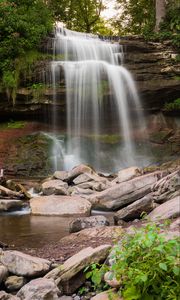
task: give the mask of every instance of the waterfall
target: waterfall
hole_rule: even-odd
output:
[[[67,146],[65,152],[65,161],[66,156],[70,158],[71,162],[68,161],[68,165],[63,168],[70,168],[80,162],[91,163],[97,169],[102,170],[102,160],[110,159],[104,155],[104,147],[102,141],[105,132],[118,136],[120,146],[116,152],[117,157],[110,158],[112,162],[119,160],[123,166],[128,166],[136,163],[137,153],[132,133],[135,127],[138,132],[145,130],[145,124],[140,103],[134,82],[130,73],[123,65],[123,49],[119,43],[112,43],[100,40],[96,35],[75,32],[61,27],[57,27],[54,42],[54,60],[51,65],[52,75],[52,82],[54,89],[54,103],[57,105],[59,100],[56,91],[63,79],[66,90],[67,128]],[[54,123],[58,118],[58,113],[55,104],[54,113]],[[114,165],[110,167],[114,170]]]

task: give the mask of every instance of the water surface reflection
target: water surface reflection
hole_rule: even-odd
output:
[[[24,215],[0,215],[0,241],[9,245],[11,248],[12,246],[20,248],[24,247],[31,248],[38,248],[42,247],[47,244],[58,241],[61,238],[65,236],[69,233],[69,223],[73,218],[64,218],[55,216],[51,217],[47,216],[32,216],[28,214]]]

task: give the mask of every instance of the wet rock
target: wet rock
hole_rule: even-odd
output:
[[[7,278],[8,274],[8,268],[6,266],[2,265],[0,265],[0,284]]]
[[[87,228],[102,226],[108,226],[109,224],[109,222],[106,217],[102,216],[89,216],[91,217],[78,218],[72,221],[69,226],[69,230],[71,233],[80,231],[81,230]]]
[[[180,216],[180,196],[178,196],[160,205],[156,208],[148,215],[148,219],[152,221],[167,219],[171,218],[175,218]]]
[[[3,211],[1,212],[6,211],[17,210],[21,208],[22,208],[23,203],[22,202],[21,200],[7,199],[9,200],[5,199],[0,199],[0,211]]]
[[[82,271],[84,268],[92,263],[97,263],[101,262],[105,260],[108,254],[111,247],[110,245],[103,245],[96,248],[89,247],[82,250],[67,260],[66,260],[64,264],[46,274],[45,278],[51,278],[55,281],[58,286],[63,288],[62,289],[64,294],[70,295],[80,287],[85,281],[85,277],[83,272]]]
[[[119,171],[118,173],[118,177],[113,180],[112,183],[112,184],[117,183],[119,183],[127,181],[134,178],[135,177],[140,176],[142,174],[141,170],[137,167],[129,167],[131,168],[127,168]]]
[[[40,276],[45,274],[49,271],[50,267],[50,262],[47,260],[25,254],[18,251],[13,251],[7,250],[9,251],[4,251],[0,253],[0,262],[8,268],[9,272],[13,273],[14,274],[27,277],[31,277]]]
[[[53,280],[44,278],[39,278],[31,281],[27,284],[21,288],[21,289],[17,294],[18,297],[23,300],[25,299],[30,300],[57,300],[59,299],[58,295],[60,292]]]
[[[16,296],[9,294],[4,291],[0,291],[0,300],[20,300],[20,298]]]
[[[143,197],[151,192],[151,186],[161,178],[163,177],[164,173],[162,172],[154,172],[154,173],[141,176],[138,177],[130,180],[129,181],[116,184],[102,192],[94,194],[93,195],[88,197],[88,199],[92,204],[93,208],[101,208],[109,210],[116,210],[129,204]]]
[[[7,290],[7,291],[11,292],[19,290],[26,282],[25,278],[21,276],[10,276],[6,279],[5,283],[4,283]]]
[[[115,223],[117,224],[119,220],[130,221],[140,217],[141,213],[146,212],[144,213],[148,213],[153,210],[154,206],[153,205],[153,195],[151,194],[149,194],[127,206],[116,212],[114,216]]]
[[[42,191],[44,195],[53,195],[51,194],[60,195],[66,195],[68,194],[67,187],[68,189],[68,184],[64,182],[61,180],[49,180],[45,182],[42,185]]]
[[[30,200],[30,205],[32,212],[32,214],[37,215],[49,215],[70,216],[88,216],[90,215],[91,205],[89,201],[79,196],[58,196],[50,195],[52,196],[47,196],[37,197],[33,199]]]

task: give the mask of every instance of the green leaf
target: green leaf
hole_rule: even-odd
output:
[[[164,263],[159,263],[159,266],[162,270],[167,271],[167,265]]]
[[[123,296],[124,300],[133,300],[140,299],[140,295],[135,286],[131,286],[129,287],[123,292]]]
[[[178,276],[180,272],[180,267],[179,269],[176,265],[173,269],[173,273]]]

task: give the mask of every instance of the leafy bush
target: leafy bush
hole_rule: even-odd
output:
[[[26,65],[31,63],[33,50],[35,51],[43,38],[52,30],[53,22],[50,10],[48,9],[43,0],[28,0],[24,1],[16,0],[2,0],[0,3],[0,70],[0,79],[2,79],[2,84],[1,89],[3,88],[8,91],[9,97],[15,102],[16,91],[19,83],[20,72],[24,70]],[[27,59],[31,56],[30,60]]]
[[[159,233],[160,229],[155,225],[150,224],[136,231],[135,235],[126,235],[122,241],[114,247],[113,254],[110,255],[114,262],[113,264],[109,269],[117,280],[121,282],[121,285],[118,292],[123,298],[125,300],[133,300],[137,299],[142,300],[177,300],[180,291],[179,286],[180,279],[179,264],[179,246],[178,239],[170,240],[166,240],[164,235]],[[93,278],[96,279],[95,270],[93,270]],[[99,277],[97,277],[97,285],[99,285]],[[97,270],[97,274],[101,271]]]

